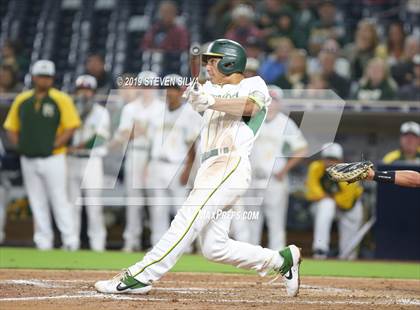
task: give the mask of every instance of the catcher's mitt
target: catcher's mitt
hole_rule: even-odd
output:
[[[326,169],[328,176],[333,180],[338,182],[345,181],[349,183],[352,183],[357,181],[366,179],[368,175],[368,170],[373,167],[373,163],[370,161],[361,161],[363,162],[343,163],[337,164],[330,167]]]

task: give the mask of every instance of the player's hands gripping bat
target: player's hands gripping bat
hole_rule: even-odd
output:
[[[357,182],[355,181],[363,180],[367,178],[369,169],[373,167],[373,163],[370,161],[363,161],[359,162],[347,163],[342,163],[331,166],[326,169],[328,176],[333,180],[339,182],[344,181],[350,183]]]
[[[183,95],[183,98],[186,99],[188,98],[192,89],[198,91],[198,78],[200,73],[201,67],[201,60],[200,47],[197,45],[192,45],[190,49],[190,70],[192,79],[193,79],[191,84],[190,84],[186,90]]]
[[[191,104],[192,108],[196,111],[200,113],[204,111],[215,103],[215,98],[203,90],[203,88],[201,84],[197,83],[197,89],[192,88],[189,94],[188,101],[189,104]]]

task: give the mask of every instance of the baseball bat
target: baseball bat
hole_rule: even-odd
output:
[[[353,250],[357,248],[363,239],[365,235],[366,235],[376,222],[376,216],[372,216],[369,221],[366,222],[359,230],[354,236],[350,242],[347,245],[343,251],[339,256],[340,259],[348,259],[353,251]]]
[[[194,89],[197,90],[198,88],[198,79],[200,74],[201,66],[201,59],[200,46],[197,44],[193,44],[190,49],[190,66],[191,76],[194,80]]]

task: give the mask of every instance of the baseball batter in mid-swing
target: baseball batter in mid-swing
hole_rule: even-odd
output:
[[[218,209],[229,210],[249,186],[251,173],[249,154],[267,113],[267,109],[271,99],[266,84],[260,77],[244,78],[243,73],[246,63],[246,53],[241,45],[231,40],[221,39],[211,43],[206,53],[201,56],[211,80],[202,85],[192,86],[187,89],[188,101],[196,111],[202,114],[204,123],[201,135],[201,164],[194,183],[194,188],[172,222],[170,227],[157,244],[141,260],[110,280],[95,282],[95,288],[101,293],[124,293],[143,294],[150,291],[152,283],[160,278],[173,267],[184,251],[199,236],[203,255],[210,260],[256,271],[262,276],[273,270],[281,274],[285,282],[288,296],[297,296],[299,288],[299,268],[301,257],[299,247],[291,245],[280,251],[233,240],[228,237],[231,218],[225,217],[216,218],[205,215],[215,213]]]

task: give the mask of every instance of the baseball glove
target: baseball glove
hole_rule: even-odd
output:
[[[370,161],[363,161],[359,162],[347,163],[342,163],[331,166],[326,169],[328,176],[333,180],[337,182],[345,181],[349,183],[352,183],[357,181],[366,179],[368,175],[368,170],[373,167],[373,163]]]

